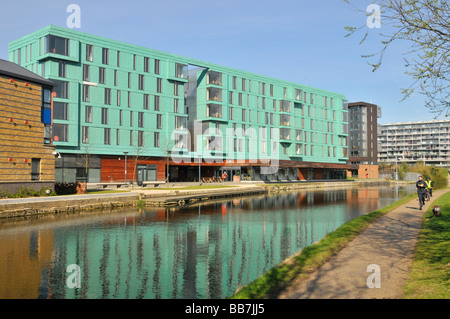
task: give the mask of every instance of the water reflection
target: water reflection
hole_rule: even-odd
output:
[[[411,193],[411,187],[398,189],[384,188],[373,188],[321,191],[310,191],[235,199],[179,208],[159,208],[136,211],[114,211],[109,213],[65,215],[55,215],[27,220],[17,220],[0,223],[0,298],[224,298],[231,294],[241,285],[247,284],[286,258],[317,241],[349,220],[388,204]],[[69,288],[66,283],[69,274],[66,270],[69,264],[78,264],[81,270],[81,288]]]

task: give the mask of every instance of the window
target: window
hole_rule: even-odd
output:
[[[104,104],[109,105],[111,105],[111,89],[109,88],[105,88],[104,95],[105,93],[104,100]]]
[[[93,118],[92,107],[93,106],[85,106],[85,122],[88,123],[92,123]]]
[[[132,92],[128,91],[127,96],[127,101],[128,99],[127,106],[130,107],[131,107],[131,93]]]
[[[246,81],[244,77],[242,80],[242,90],[245,91],[246,91]]]
[[[179,85],[178,83],[174,83],[174,94],[175,96],[179,96]]]
[[[104,144],[106,145],[110,145],[110,128],[104,128]]]
[[[187,65],[176,63],[175,66],[175,76],[178,78],[187,78]]]
[[[274,92],[274,88],[273,84],[270,84],[270,96],[274,97],[273,96]]]
[[[93,45],[86,44],[86,61],[88,61],[92,62],[93,60]]]
[[[89,65],[85,64],[83,64],[83,81],[89,82],[90,80],[90,70]]]
[[[123,124],[123,114],[122,110],[119,110],[119,125],[122,126]]]
[[[241,107],[243,103],[243,98],[242,93],[239,93],[238,96],[238,103]]]
[[[21,48],[20,48],[16,51],[18,51],[18,61],[17,59],[19,66],[21,63]]]
[[[39,180],[40,178],[40,159],[38,158],[32,158],[31,167],[31,180]]]
[[[233,89],[235,89],[236,91],[237,87],[237,80],[236,76],[233,76]]]
[[[87,126],[82,126],[82,143],[84,144],[88,144],[89,142],[89,127]]]
[[[129,145],[132,146],[133,146],[133,132],[134,131],[130,130],[130,134],[129,138],[130,136]]]
[[[160,146],[160,142],[159,137],[160,136],[159,132],[154,132],[154,147],[158,147]]]
[[[83,102],[89,102],[90,98],[90,86],[88,85],[83,85],[83,93],[82,91],[83,97]]]
[[[133,70],[136,70],[136,65],[137,57],[135,53],[133,56]]]
[[[106,108],[102,108],[101,111],[101,124],[108,124],[108,109]]]
[[[149,94],[144,94],[143,97],[143,108],[148,110],[149,108]]]
[[[130,125],[132,128],[133,124],[133,111],[130,111]]]
[[[117,75],[118,71],[116,70],[114,70],[114,86],[117,86],[118,75],[117,77],[118,73]]]
[[[233,120],[233,109],[231,106],[229,109],[229,119],[232,120]]]
[[[120,51],[117,51],[117,67],[120,67]]]
[[[120,145],[120,133],[119,129],[116,129],[116,145]]]
[[[132,73],[128,72],[128,88],[131,88],[131,74]]]
[[[53,105],[53,118],[57,120],[68,120],[68,103],[61,102],[57,102],[55,101]]]
[[[60,61],[58,62],[59,64],[59,69],[58,76],[64,78],[66,77],[67,65],[68,64],[64,61]]]
[[[175,113],[179,113],[179,101],[178,99],[174,99],[174,111]]]
[[[150,59],[148,57],[144,57],[144,72],[150,72]]]
[[[157,78],[157,91],[158,93],[162,93],[162,80],[161,78]]]
[[[47,46],[46,49],[46,53],[53,53],[68,56],[69,54],[69,39],[51,35],[47,35],[49,36],[46,36],[46,42]]]
[[[144,126],[144,112],[138,112],[138,127],[143,128]]]
[[[160,97],[155,95],[154,98],[154,109],[155,111],[159,111],[160,109]]]
[[[105,68],[101,67],[99,67],[99,83],[101,84],[105,84]]]
[[[65,81],[57,80],[51,80],[58,86],[54,87],[54,91],[56,95],[57,98],[69,98],[68,86],[69,83]]]
[[[54,123],[53,126],[53,137],[54,141],[58,142],[67,142],[68,140],[68,125],[66,124],[60,124]]]
[[[139,90],[144,90],[144,75],[139,75],[138,80],[138,86]]]
[[[102,64],[104,64],[108,65],[109,63],[109,49],[105,48],[102,48]]]
[[[157,129],[162,129],[162,116],[161,114],[157,114]]]
[[[160,74],[160,60],[155,59],[155,74]]]
[[[142,131],[138,131],[138,146],[140,147],[144,146],[144,132]]]

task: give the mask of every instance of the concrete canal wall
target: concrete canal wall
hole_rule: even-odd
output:
[[[71,213],[80,211],[105,210],[124,207],[161,206],[179,206],[201,201],[242,196],[250,196],[276,192],[291,191],[295,191],[303,189],[320,189],[377,186],[390,186],[390,181],[372,180],[367,181],[320,181],[296,183],[284,183],[247,184],[241,183],[234,185],[239,187],[234,187],[218,189],[186,190],[181,189],[177,190],[140,189],[136,189],[125,193],[110,193],[91,195],[72,195],[49,197],[40,197],[13,199],[0,199],[0,218],[24,217],[36,215],[48,214]]]

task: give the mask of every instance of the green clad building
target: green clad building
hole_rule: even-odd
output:
[[[347,102],[344,95],[163,52],[55,26],[49,26],[9,43],[9,60],[57,83],[52,109],[53,121],[52,140],[57,152],[55,181],[123,182],[132,180],[142,184],[158,181],[198,181],[199,176],[204,181],[217,181],[226,173],[227,180],[290,180],[346,178],[348,154],[347,147],[348,127]]]

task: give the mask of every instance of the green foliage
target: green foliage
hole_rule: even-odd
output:
[[[420,299],[424,298],[429,299],[435,299],[439,298],[446,299],[450,299],[450,199],[450,192],[446,192],[432,204],[441,206],[441,215],[437,217],[433,217],[432,208],[431,206],[424,216],[424,221],[419,236],[419,240],[416,247],[410,275],[404,290],[404,298]]]
[[[15,193],[10,193],[9,191],[0,189],[0,198],[19,198],[34,197],[53,196],[58,195],[49,188],[45,187],[43,187],[38,190],[28,187],[27,188],[22,186],[21,186],[19,190]],[[47,194],[47,191],[49,191],[49,194]]]
[[[448,176],[449,174],[448,169],[447,169],[443,167],[437,167],[426,165],[421,161],[419,161],[413,166],[411,170],[418,173],[422,175],[425,180],[428,176],[434,184],[434,188],[437,189],[443,188],[447,187]]]

